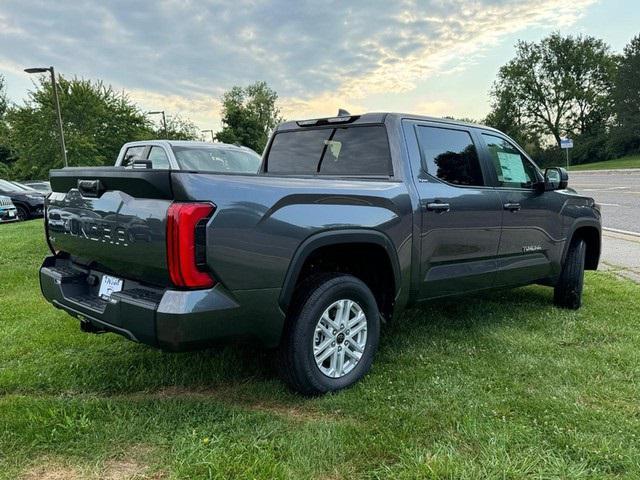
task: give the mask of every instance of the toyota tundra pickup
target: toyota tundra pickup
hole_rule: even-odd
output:
[[[557,306],[574,309],[581,306],[584,269],[597,269],[601,242],[601,214],[594,201],[567,188],[567,172],[559,167],[541,171],[511,138],[488,127],[414,115],[374,113],[282,123],[273,133],[257,173],[220,171],[203,159],[196,169],[103,167],[53,170],[50,176],[53,193],[47,198],[45,230],[51,252],[40,269],[41,291],[49,302],[77,318],[86,332],[115,332],[129,339],[172,351],[200,348],[227,339],[244,339],[277,348],[282,376],[293,389],[310,396],[350,386],[369,371],[379,340],[381,323],[397,319],[408,305],[451,295],[536,283],[552,286]]]

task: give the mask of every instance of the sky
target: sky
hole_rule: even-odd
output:
[[[391,111],[482,119],[490,109],[489,91],[500,66],[513,57],[517,40],[537,41],[555,30],[565,34],[589,34],[603,39],[618,53],[631,38],[640,33],[640,0],[367,0],[361,1],[245,0],[223,1],[195,0],[107,0],[99,1],[1,0],[0,5],[0,74],[5,76],[10,100],[23,103],[35,79],[22,71],[28,67],[55,65],[56,71],[68,77],[99,79],[126,93],[145,110],[161,110],[193,120],[201,129],[220,129],[220,97],[229,87],[265,80],[279,95],[279,105],[286,119],[314,118],[335,115],[340,107],[355,114],[373,111]]]

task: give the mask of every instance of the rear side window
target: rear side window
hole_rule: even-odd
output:
[[[153,146],[150,151],[148,156],[148,160],[152,162],[152,169],[170,169],[170,166],[168,158],[163,148],[157,146]]]
[[[463,130],[459,130],[436,127],[417,126],[417,134],[422,158],[423,168],[426,172],[442,180],[452,184],[468,186],[480,186],[484,185],[482,173],[476,148],[469,132]]]
[[[392,167],[386,130],[383,125],[372,126],[329,129],[301,130],[277,133],[274,139],[267,160],[267,169],[270,173],[293,174],[365,176],[392,176]]]
[[[146,147],[143,145],[139,146],[134,146],[127,148],[127,149],[123,158],[122,165],[125,166],[131,166],[134,160],[143,159],[143,155]]]

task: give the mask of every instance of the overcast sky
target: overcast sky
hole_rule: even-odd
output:
[[[265,80],[280,94],[282,110],[287,119],[333,115],[341,106],[355,113],[368,111],[404,111],[439,116],[447,115],[481,118],[489,109],[488,91],[500,65],[512,58],[516,39],[537,40],[557,29],[563,33],[585,33],[604,38],[618,52],[640,29],[640,2],[636,0],[493,0],[360,1],[242,0],[68,1],[1,0],[0,5],[0,73],[6,77],[10,97],[19,103],[32,86],[32,79],[22,71],[25,67],[54,65],[61,74],[101,80],[125,91],[145,109],[161,109],[193,119],[201,128],[219,128],[219,97],[229,87]]]

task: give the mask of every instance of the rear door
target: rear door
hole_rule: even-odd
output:
[[[537,188],[535,184],[542,181],[542,175],[532,161],[512,142],[504,136],[494,132],[480,131],[479,136],[482,140],[483,152],[492,182],[500,196],[503,219],[503,228],[498,255],[498,274],[496,280],[497,286],[510,286],[531,283],[557,274],[557,257],[564,244],[562,218],[560,214],[564,203],[562,197],[555,192],[546,192]]]
[[[419,297],[423,299],[483,289],[493,286],[497,267],[496,261],[501,227],[502,214],[499,193],[485,182],[486,173],[478,155],[478,138],[470,129],[463,126],[443,123],[404,120],[404,128],[410,155],[414,181],[421,201],[420,274],[421,281]]]

